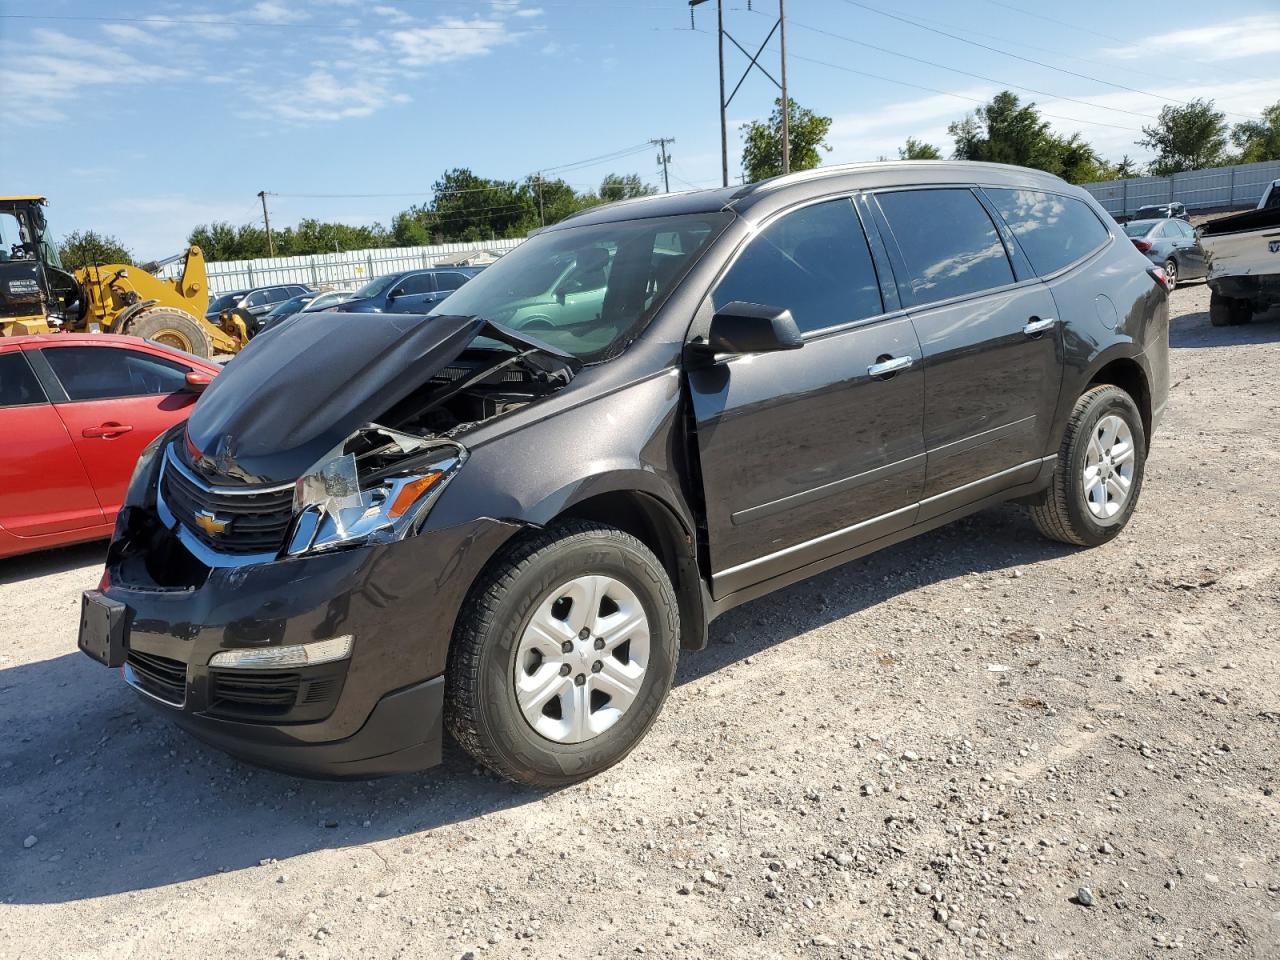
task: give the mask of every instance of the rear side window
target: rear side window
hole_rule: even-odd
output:
[[[462,286],[469,278],[463,274],[455,273],[440,273],[436,275],[437,289],[441,291],[454,290]]]
[[[185,389],[187,368],[151,355],[129,349],[110,347],[51,347],[42,351],[71,401],[87,401],[137,396],[169,394]]]
[[[909,305],[918,305],[976,293],[1013,283],[1015,277],[1002,241],[991,219],[977,198],[969,189],[928,189],[877,194],[877,199],[905,260],[908,276],[900,286]]]
[[[0,355],[0,408],[42,403],[47,400],[33,372],[19,350]]]
[[[850,200],[844,199],[811,205],[775,221],[752,240],[713,292],[713,304],[717,310],[729,302],[741,301],[789,309],[802,333],[846,323],[884,312],[878,282],[865,235]]]
[[[1041,276],[1051,274],[1092,253],[1107,241],[1109,232],[1087,204],[1078,199],[1051,193],[1027,190],[984,188],[989,198],[1012,230],[1033,268]],[[1176,229],[1165,226],[1165,235],[1175,235]]]

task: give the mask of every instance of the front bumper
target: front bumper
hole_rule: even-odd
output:
[[[333,777],[371,776],[428,767],[439,761],[442,725],[443,675],[456,615],[483,564],[520,526],[486,518],[399,541],[238,567],[193,568],[192,585],[157,584],[148,573],[160,554],[154,526],[123,518],[109,553],[101,594],[126,606],[124,678],[148,700],[198,738],[250,762],[302,775]],[[226,649],[304,644],[349,634],[355,637],[350,658],[335,663],[280,670],[234,670],[209,667],[213,654]]]

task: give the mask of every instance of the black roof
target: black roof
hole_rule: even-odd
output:
[[[1048,190],[1080,196],[1087,193],[1044,171],[1010,165],[964,161],[882,161],[841,165],[789,174],[745,185],[635,198],[588,208],[544,230],[634,219],[730,210],[751,220],[800,199],[844,191],[892,186],[963,183]]]

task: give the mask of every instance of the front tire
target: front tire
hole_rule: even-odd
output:
[[[635,537],[606,525],[570,520],[520,539],[481,577],[464,606],[455,631],[446,674],[445,717],[453,736],[476,760],[508,779],[537,787],[558,787],[593,776],[623,759],[643,737],[656,718],[672,684],[678,657],[680,627],[676,595],[665,569],[649,549]]]
[[[212,359],[214,351],[212,339],[201,321],[181,310],[165,307],[159,307],[145,311],[130,324],[127,333],[185,351],[207,360]]]
[[[1044,502],[1031,506],[1031,517],[1042,534],[1051,539],[1077,546],[1097,546],[1114,539],[1127,524],[1137,504],[1145,472],[1146,439],[1142,419],[1131,395],[1116,386],[1102,385],[1087,390],[1076,403],[1064,434],[1053,480]]]

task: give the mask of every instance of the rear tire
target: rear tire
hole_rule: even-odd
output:
[[[129,334],[154,341],[195,355],[207,360],[212,359],[214,351],[212,339],[201,321],[183,311],[173,308],[159,307],[145,311],[130,324],[127,330]]]
[[[1166,278],[1167,285],[1170,290],[1174,289],[1179,281],[1179,274],[1177,260],[1171,257],[1164,262],[1163,268]]]
[[[476,760],[510,780],[538,787],[558,787],[590,777],[623,759],[643,737],[656,718],[673,682],[678,656],[680,626],[676,596],[667,573],[652,552],[635,537],[605,525],[574,520],[562,522],[518,540],[474,586],[456,625],[446,673],[445,719],[455,738]]]
[[[1141,416],[1130,394],[1113,385],[1100,385],[1087,390],[1076,402],[1064,434],[1052,483],[1043,503],[1030,506],[1031,517],[1041,533],[1051,539],[1077,546],[1097,546],[1114,539],[1127,524],[1137,504],[1145,471],[1146,440]]]
[[[1209,314],[1211,324],[1216,327],[1222,327],[1245,324],[1251,321],[1254,310],[1252,302],[1244,299],[1227,297],[1216,293],[1211,293]]]

